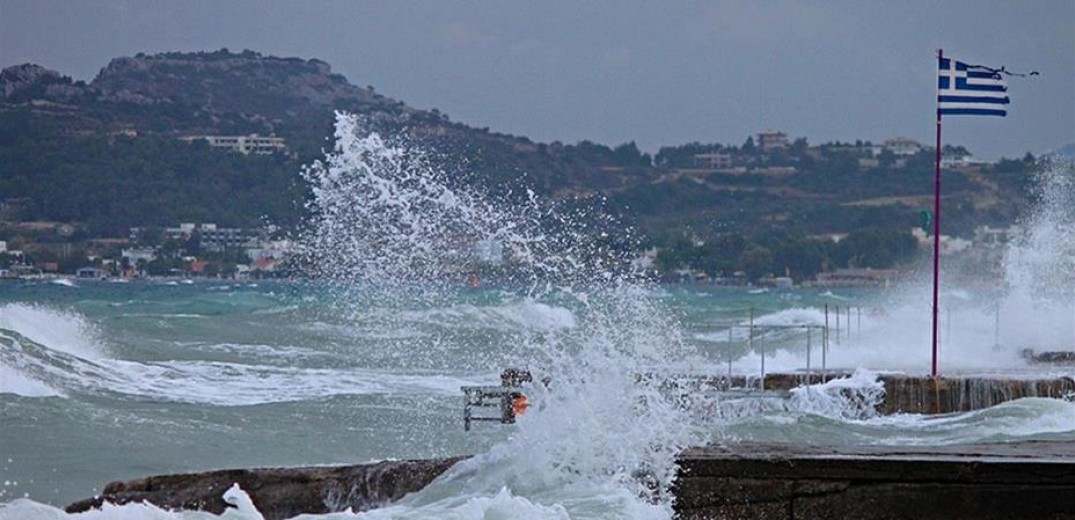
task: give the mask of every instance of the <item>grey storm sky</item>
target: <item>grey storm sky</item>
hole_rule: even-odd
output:
[[[1075,0],[902,2],[717,0],[708,2],[656,1],[600,2],[559,0],[525,1],[254,2],[113,0],[101,1],[0,0],[0,67],[31,62],[89,81],[111,58],[145,52],[249,49],[272,55],[322,59],[357,85],[373,85],[380,92],[419,108],[438,108],[456,121],[549,142],[588,139],[611,145],[633,140],[645,151],[693,141],[741,144],[747,136],[770,127],[817,142],[908,136],[931,145],[934,139],[935,53],[938,47],[959,60],[1022,71],[1039,70],[1042,76],[1009,79],[1010,108],[1008,118],[954,117],[944,119],[944,143],[964,145],[981,158],[1039,153],[1075,140]]]

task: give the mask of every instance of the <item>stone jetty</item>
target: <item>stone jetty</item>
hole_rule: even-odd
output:
[[[674,490],[677,512],[682,519],[855,519],[938,518],[1014,519],[1023,518],[1075,519],[1075,442],[1022,442],[1014,443],[936,447],[759,445],[745,444],[691,448],[680,455],[680,476]],[[240,486],[267,520],[285,519],[304,513],[320,514],[345,510],[364,511],[380,507],[424,487],[465,457],[381,462],[361,465],[222,470],[180,475],[158,476],[108,484],[101,495],[68,505],[67,512],[81,512],[109,503],[149,502],[163,508],[223,512],[228,506],[222,496],[234,483]],[[1020,379],[943,377],[939,379],[881,374],[886,393],[880,413],[945,413],[975,410],[1022,397],[1075,398],[1075,380],[1068,377]],[[809,382],[820,383],[819,374],[767,374],[765,391],[781,393]],[[695,378],[690,385],[729,387],[727,378]],[[750,381],[733,379],[729,386],[750,387]]]
[[[946,376],[935,378],[891,373],[878,375],[879,380],[884,384],[885,395],[877,411],[883,414],[905,413],[936,414],[963,412],[987,408],[1005,402],[1026,397],[1061,398],[1075,399],[1075,378],[1062,376],[1011,378],[976,376]],[[774,393],[786,392],[807,384],[818,384],[822,382],[849,376],[849,372],[836,371],[824,376],[818,373],[769,373],[764,376],[764,386],[757,376],[689,376],[676,376],[677,385],[689,381],[691,385],[720,389],[727,388],[741,388],[762,389]]]
[[[1015,443],[929,447],[862,446],[822,447],[797,445],[745,444],[688,449],[680,456],[680,474],[674,490],[678,517],[683,520],[745,519],[780,520],[842,519],[846,520],[925,519],[1075,519],[1075,442],[1023,442]]]
[[[858,446],[814,446],[748,443],[687,449],[679,456],[680,474],[673,490],[677,515],[682,520],[751,519],[766,520],[840,519],[853,520],[976,518],[980,520],[1075,519],[1075,442],[1020,442],[1013,443],[927,447]],[[366,511],[386,504],[422,488],[463,458],[433,460],[389,462],[353,466],[231,470],[147,478],[107,485],[103,495],[71,504],[66,511],[74,513],[98,507],[103,503],[149,502],[167,509],[202,510],[220,514],[227,507],[221,495],[237,482],[268,520],[280,520],[304,513],[320,514],[345,510]]]
[[[358,465],[220,470],[198,473],[155,476],[124,482],[114,482],[107,485],[101,495],[73,503],[66,507],[67,512],[76,513],[98,508],[105,502],[120,504],[135,502],[148,502],[165,509],[178,510],[200,510],[219,514],[229,507],[223,499],[224,492],[237,483],[267,520],[281,520],[305,513],[320,514],[344,510],[367,511],[400,499],[406,494],[421,489],[465,456],[430,460],[390,461]]]

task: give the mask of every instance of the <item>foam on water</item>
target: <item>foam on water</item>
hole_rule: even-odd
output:
[[[73,312],[58,310],[39,305],[14,303],[0,306],[0,329],[11,330],[40,344],[48,345],[50,349],[86,359],[94,359],[103,356],[105,351],[98,339],[98,332],[92,324],[82,316]]]
[[[502,330],[512,330],[527,329],[548,331],[570,329],[576,326],[575,317],[569,309],[536,301],[529,298],[492,306],[458,305],[451,307],[420,311],[406,311],[401,314],[405,320],[421,323],[428,323],[461,327],[492,328]]]
[[[790,407],[801,412],[833,418],[853,420],[877,417],[877,407],[882,403],[885,393],[884,385],[877,377],[876,373],[868,370],[858,369],[849,377],[835,379],[822,384],[803,386],[792,390]]]
[[[88,359],[52,349],[15,333],[0,331],[0,339],[4,348],[0,353],[0,369],[5,376],[0,391],[30,397],[60,396],[69,391],[106,395],[119,394],[140,399],[228,406],[237,406],[279,402],[325,399],[336,395],[423,395],[456,396],[460,385],[476,384],[474,380],[440,375],[430,375],[356,368],[309,368],[196,360],[186,361],[139,362],[101,357]]]
[[[18,499],[6,504],[0,504],[0,520],[56,520],[76,518],[82,520],[264,520],[263,516],[257,509],[247,494],[235,484],[222,495],[225,502],[232,506],[220,515],[196,511],[170,511],[145,503],[133,503],[120,506],[104,503],[101,508],[76,514],[68,514],[62,509],[25,499]]]
[[[266,345],[244,345],[223,343],[187,345],[187,348],[210,352],[227,352],[250,359],[243,362],[195,360],[133,361],[113,358],[99,338],[100,333],[83,315],[70,311],[61,311],[38,305],[8,304],[0,307],[0,376],[0,392],[30,397],[66,396],[71,392],[105,395],[119,394],[139,399],[232,406],[291,401],[317,400],[339,395],[421,395],[456,396],[460,385],[475,384],[475,380],[442,375],[417,374],[412,371],[372,370],[351,367],[321,368],[293,366],[296,359],[322,358],[331,361],[332,353]],[[278,357],[280,365],[269,365],[264,362]]]
[[[908,414],[881,415],[876,411],[886,391],[875,372],[858,369],[853,375],[820,384],[793,389],[791,399],[731,398],[715,397],[712,401],[698,403],[693,407],[698,411],[721,419],[724,423],[715,432],[717,440],[744,440],[801,443],[817,443],[820,438],[832,444],[937,445],[1016,441],[1022,439],[1070,439],[1075,432],[1075,402],[1058,399],[1026,398],[1004,403],[985,409],[959,414],[936,415]]]
[[[0,362],[0,394],[4,393],[18,395],[26,397],[55,397],[63,395],[60,391],[42,382],[25,375],[21,370],[8,366],[4,363]]]

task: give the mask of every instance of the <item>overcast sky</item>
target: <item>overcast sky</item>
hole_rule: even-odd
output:
[[[1039,70],[1041,76],[1009,79],[1010,110],[1008,118],[952,117],[944,120],[944,142],[965,145],[982,158],[1038,153],[1075,140],[1075,0],[976,1],[879,1],[785,2],[756,0],[587,2],[566,0],[463,2],[440,0],[365,2],[141,1],[0,0],[0,67],[31,62],[89,81],[111,58],[143,52],[249,49],[272,55],[322,59],[353,82],[422,109],[438,108],[456,121],[549,142],[588,139],[612,145],[633,140],[646,150],[693,141],[739,144],[756,131],[773,128],[817,143],[832,140],[880,140],[899,135],[934,142],[935,51],[939,48],[957,59],[1015,70]]]

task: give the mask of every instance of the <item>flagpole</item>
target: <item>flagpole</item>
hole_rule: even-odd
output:
[[[940,226],[940,201],[941,179],[941,135],[942,121],[940,107],[938,103],[936,118],[936,139],[934,213],[933,276],[932,311],[932,364],[931,377],[936,378],[938,374],[938,308],[939,274]],[[943,49],[938,49],[938,65],[943,58]]]

